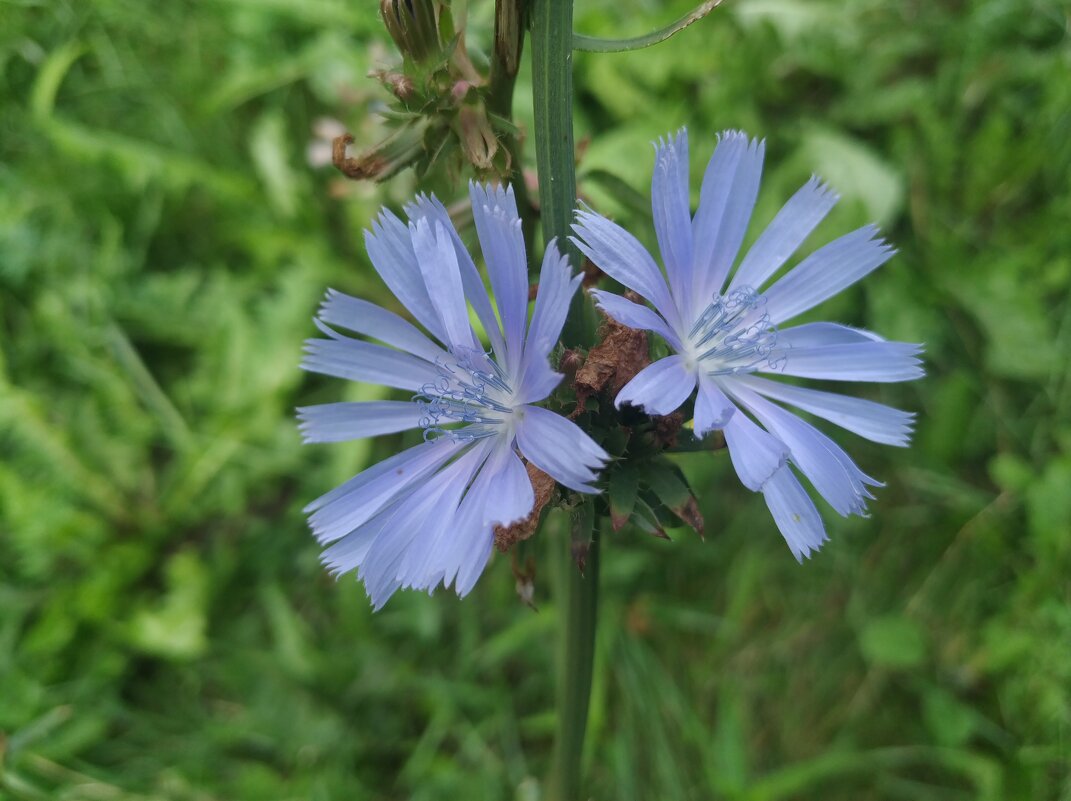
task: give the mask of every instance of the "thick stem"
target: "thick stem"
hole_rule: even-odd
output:
[[[578,269],[582,264],[579,254],[568,238],[572,216],[576,203],[575,155],[572,119],[573,88],[572,83],[573,52],[572,47],[573,0],[531,0],[530,9],[535,141],[539,181],[540,213],[545,241],[557,238],[558,246]],[[578,292],[573,298],[561,338],[566,347],[591,347],[597,323],[594,307],[586,293]]]
[[[532,67],[535,137],[542,224],[546,240],[557,237],[561,248],[575,258],[575,252],[566,239],[576,199],[574,148],[572,120],[572,0],[531,0]]]
[[[530,0],[535,145],[538,169],[541,218],[545,241],[555,239],[577,268],[580,262],[568,236],[576,198],[575,160],[572,121],[572,0]],[[558,727],[553,778],[549,797],[554,801],[581,801],[581,766],[593,671],[597,600],[599,544],[594,532],[594,504],[586,497],[574,513],[572,536],[564,549],[564,596],[560,605],[564,615],[558,682]],[[576,293],[561,338],[568,347],[588,342],[590,323],[585,292]],[[591,539],[583,576],[573,561],[572,543]]]
[[[549,797],[554,801],[582,801],[582,759],[593,674],[599,575],[599,536],[594,527],[594,505],[588,499],[575,511],[573,520],[574,542],[578,533],[583,537],[586,531],[591,537],[583,574],[577,569],[572,547],[566,548],[564,559],[564,623],[559,665],[558,724],[553,781]]]

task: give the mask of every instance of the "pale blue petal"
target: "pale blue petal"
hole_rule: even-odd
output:
[[[318,541],[324,544],[337,540],[370,520],[391,501],[402,495],[418,481],[436,470],[460,451],[465,446],[448,438],[420,444],[376,464],[310,504],[304,510],[310,514],[309,524]]]
[[[424,414],[422,407],[413,401],[375,401],[371,402],[342,402],[302,407],[297,410],[300,421],[299,428],[306,443],[320,443],[353,440],[403,431],[418,427]]]
[[[412,554],[412,559],[404,566],[409,580],[407,586],[431,592],[440,584],[448,584],[455,574],[464,555],[467,538],[482,536],[481,520],[471,518],[467,513],[464,499],[469,493],[473,477],[483,465],[499,441],[497,438],[487,438],[478,442],[458,459],[457,463],[467,460],[452,484],[451,492],[440,505],[438,513],[429,519],[426,532],[419,549]]]
[[[341,537],[321,553],[321,561],[332,575],[337,577],[359,568],[366,557],[369,549],[386,527],[391,523],[398,508],[396,503],[382,510],[370,520]]]
[[[470,451],[422,483],[401,502],[393,504],[396,510],[390,523],[384,527],[368,551],[358,573],[376,609],[380,608],[399,587],[412,587],[422,576],[422,558],[439,522],[457,508],[457,500],[478,465],[479,455]]]
[[[459,513],[459,530],[461,534],[455,546],[457,554],[457,563],[455,568],[444,576],[443,583],[447,586],[453,585],[458,597],[464,597],[469,593],[488,564],[493,548],[494,537],[492,528],[478,525],[481,514],[481,508],[489,498],[489,493],[485,483],[481,482],[478,491],[474,493],[472,488],[462,503]]]
[[[503,440],[498,442],[475,479],[460,507],[456,524],[458,535],[444,579],[445,584],[453,582],[455,590],[460,597],[467,595],[485,568],[492,550],[494,525],[507,526],[526,517],[534,506],[534,493],[525,468],[508,443]]]
[[[527,460],[552,477],[560,484],[580,492],[598,492],[591,484],[598,478],[597,473],[609,459],[608,454],[573,422],[548,410],[532,406],[526,406],[517,424],[516,433],[518,447]]]
[[[808,378],[851,381],[896,382],[916,379],[924,375],[918,355],[921,351],[921,346],[910,343],[881,341],[782,350],[777,348],[771,356],[771,366],[761,371]]]
[[[482,522],[485,507],[493,500],[490,488],[491,473],[485,469],[477,477],[462,503],[458,515],[458,538],[454,544],[451,561],[443,579],[444,586],[453,585],[458,597],[465,597],[485,569],[492,553],[494,536],[492,527]]]
[[[768,430],[788,446],[792,460],[830,505],[843,517],[851,514],[864,515],[866,510],[866,500],[873,497],[865,485],[877,486],[881,483],[865,475],[836,443],[808,423],[737,384],[732,390],[735,398],[757,417]]]
[[[625,385],[615,399],[615,405],[619,408],[626,403],[641,408],[649,415],[668,415],[681,406],[688,398],[695,387],[697,379],[695,373],[686,369],[684,365],[684,359],[679,355],[672,355],[647,366]]]
[[[824,322],[818,322],[777,330],[776,348],[780,350],[799,348],[807,348],[875,342],[885,342],[883,338],[869,331],[839,324]]]
[[[701,373],[698,378],[698,390],[694,408],[693,429],[695,437],[701,438],[711,431],[723,429],[736,411],[735,407],[729,400],[713,379],[705,373]]]
[[[782,278],[772,285],[766,293],[766,309],[775,325],[788,320],[824,301],[862,278],[887,261],[895,253],[894,249],[878,236],[878,229],[874,226],[865,226],[826,245],[806,258]]]
[[[875,442],[903,447],[909,444],[914,424],[915,415],[873,401],[785,384],[756,376],[737,376],[732,379],[763,395],[792,405]]]
[[[689,156],[687,131],[682,128],[674,139],[660,140],[656,148],[656,157],[652,185],[652,208],[655,231],[673,295],[679,308],[689,297],[693,287],[692,274],[693,250],[689,186]]]
[[[441,320],[431,300],[414,251],[409,228],[390,212],[384,209],[370,231],[365,231],[365,243],[367,252],[374,267],[395,296],[431,334],[443,342],[447,341]]]
[[[522,375],[516,398],[518,403],[532,403],[544,399],[560,382],[562,375],[552,370],[549,361],[549,355],[558,342],[569,308],[571,299],[582,281],[582,275],[571,277],[568,259],[558,252],[556,244],[552,241],[546,249],[540,275],[539,285],[532,317],[525,342],[521,370]]]
[[[839,196],[816,177],[812,177],[783,207],[748,251],[730,283],[730,290],[749,286],[757,291],[788,259],[801,245],[837,202]]]
[[[457,510],[450,529],[445,529],[435,545],[436,558],[432,569],[425,578],[425,585],[441,585],[449,587],[456,582],[462,569],[471,586],[484,568],[489,558],[493,543],[493,530],[482,522],[483,508],[487,500],[487,477],[482,469],[469,487]]]
[[[488,502],[484,506],[482,524],[490,528],[497,526],[507,527],[524,519],[532,510],[535,500],[533,486],[523,463],[511,446],[503,437],[499,442],[485,464],[488,498]]]
[[[469,351],[482,350],[475,336],[469,321],[468,310],[455,252],[447,230],[436,221],[434,230],[426,219],[410,224],[413,246],[433,304],[443,324],[447,342],[453,351]]]
[[[615,280],[638,293],[654,305],[666,320],[675,326],[680,319],[680,315],[671,297],[663,275],[647,250],[635,237],[620,226],[601,216],[586,209],[578,209],[575,214],[577,222],[572,226],[577,236],[571,238],[575,245],[600,269]]]
[[[785,464],[788,452],[784,444],[750,420],[747,416],[738,411],[731,415],[723,430],[732,463],[741,482],[751,491],[759,491],[775,472]]]
[[[392,346],[432,362],[447,358],[447,353],[423,334],[412,324],[395,314],[375,304],[331,289],[327,293],[321,307],[319,317],[326,323],[341,326],[355,332],[372,337]]]
[[[546,361],[559,339],[569,308],[571,300],[582,280],[582,275],[571,276],[571,270],[568,258],[560,254],[556,243],[553,239],[546,248],[540,274],[540,278],[532,318],[529,326],[525,347],[525,360]]]
[[[661,336],[676,350],[680,350],[682,346],[680,339],[659,314],[649,307],[635,303],[619,295],[601,290],[593,289],[590,294],[595,298],[598,307],[617,322],[631,328],[653,331]]]
[[[547,398],[560,384],[565,375],[553,370],[547,365],[532,364],[526,371],[522,383],[514,397],[515,404],[526,404],[539,402]]]
[[[475,474],[486,462],[496,441],[488,439],[478,443],[441,471],[447,480],[441,492],[437,492],[430,507],[397,568],[396,577],[403,587],[432,592],[441,582],[450,560],[449,553],[456,545],[461,527],[468,524],[460,518],[460,508],[462,499]]]
[[[786,465],[776,472],[763,486],[763,494],[769,509],[779,529],[796,559],[801,562],[828,540],[822,520],[814,504],[792,472],[790,467]]]
[[[435,365],[417,357],[391,348],[336,335],[335,339],[311,339],[306,341],[305,347],[306,355],[301,364],[303,369],[350,380],[415,391],[439,378],[439,372]]]
[[[760,183],[765,144],[758,140],[751,140],[741,131],[728,131],[719,135],[717,146],[704,174],[699,205],[692,224],[694,237],[694,292],[689,299],[693,314],[709,304],[715,294],[719,294],[742,244],[755,203]]]
[[[527,315],[529,285],[527,274],[527,263],[523,234],[512,188],[506,189],[470,182],[469,188],[474,220],[502,323],[508,355],[507,370],[514,375],[518,372],[522,352]]]
[[[423,218],[440,223],[449,234],[458,262],[465,294],[488,336],[492,347],[504,362],[506,357],[503,339],[499,324],[485,286],[472,258],[460,237],[445,206],[433,195],[429,196],[422,194],[417,196],[416,200],[405,207],[407,215],[413,223]]]
[[[463,459],[453,463],[419,485],[400,503],[394,504],[394,513],[388,524],[384,526],[369,548],[358,570],[358,577],[363,581],[374,608],[379,610],[398,588],[406,586],[407,577],[402,570],[402,565],[411,549],[418,548],[421,535],[426,529],[427,521],[434,515],[442,514],[442,500],[457,484],[457,479],[464,482]]]

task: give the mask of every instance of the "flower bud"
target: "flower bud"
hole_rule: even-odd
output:
[[[442,4],[439,0],[381,0],[380,9],[386,28],[405,60],[420,64],[441,54],[441,40],[439,30],[439,23]]]

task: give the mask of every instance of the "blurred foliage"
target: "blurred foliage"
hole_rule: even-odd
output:
[[[469,600],[402,593],[373,618],[359,584],[325,577],[299,508],[397,443],[300,448],[292,407],[368,391],[302,375],[295,367],[319,296],[326,286],[387,301],[364,256],[359,232],[380,202],[397,203],[413,190],[405,174],[382,189],[346,183],[309,163],[317,117],[338,117],[366,144],[382,136],[382,90],[363,76],[390,60],[373,6],[346,0],[219,0],[146,4],[129,0],[0,0],[0,796],[6,799],[539,799],[553,728],[554,558],[566,545],[560,523],[543,532],[534,613],[516,601],[507,559],[497,558]],[[876,218],[901,250],[890,266],[822,308],[821,317],[872,327],[889,337],[926,342],[930,377],[916,385],[858,391],[921,413],[917,442],[904,452],[842,437],[865,469],[888,481],[868,520],[841,521],[826,510],[832,542],[803,568],[789,556],[759,499],[740,488],[722,455],[691,454],[676,459],[699,493],[708,539],[677,529],[672,544],[626,528],[607,542],[589,767],[593,798],[644,799],[1071,799],[1071,301],[1071,55],[1068,6],[1060,0],[730,0],[667,44],[634,53],[576,55],[578,135],[590,138],[580,166],[582,194],[651,238],[646,196],[654,138],[687,123],[696,182],[718,130],[736,126],[767,137],[769,166],[751,235],[813,170],[830,179],[845,197],[813,242]],[[635,36],[684,14],[689,2],[582,0],[576,29],[597,36]],[[471,3],[470,46],[490,43],[488,3]],[[517,114],[530,131],[529,76],[521,73]]]

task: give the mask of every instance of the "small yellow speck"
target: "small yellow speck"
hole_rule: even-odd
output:
[[[800,522],[801,518],[799,514],[797,513],[793,513],[792,515],[793,521],[797,523]]]

